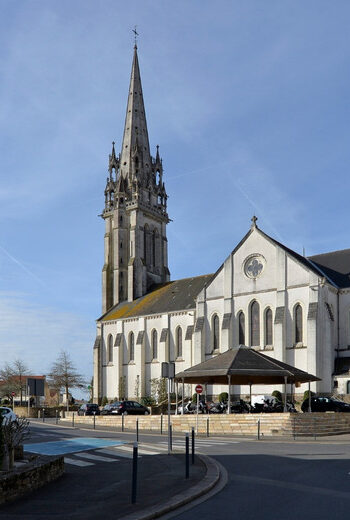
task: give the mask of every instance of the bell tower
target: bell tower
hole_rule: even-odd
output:
[[[126,300],[131,301],[147,293],[152,285],[169,281],[166,226],[169,221],[167,210],[167,195],[163,178],[163,167],[157,146],[155,159],[151,156],[149,142],[136,44],[135,43],[122,146],[120,154],[116,155],[114,141],[109,159],[108,174],[105,191],[105,206],[101,216],[105,221],[104,256],[104,264],[102,272],[102,309],[103,313],[115,305]]]

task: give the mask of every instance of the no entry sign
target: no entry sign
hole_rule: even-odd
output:
[[[202,385],[198,384],[195,388],[195,392],[198,394],[201,394],[203,392],[203,388]]]

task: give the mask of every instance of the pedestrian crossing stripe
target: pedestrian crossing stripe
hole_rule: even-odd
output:
[[[92,463],[76,459],[72,459],[68,457],[64,457],[64,460],[65,464],[76,465],[76,466],[85,467],[95,465]]]

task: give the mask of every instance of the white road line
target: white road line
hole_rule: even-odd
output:
[[[109,454],[111,455],[112,454],[119,457],[124,458],[131,459],[133,458],[133,454],[131,451],[127,452],[119,452],[115,449],[111,448],[106,448],[102,449],[99,449],[98,452]],[[140,454],[137,458],[141,458]]]
[[[92,454],[83,452],[82,452],[75,453],[76,456],[82,458],[88,459],[89,460],[107,462],[118,462],[118,459],[114,458],[110,458],[102,456]]]
[[[79,460],[73,459],[66,457],[64,457],[64,462],[68,464],[84,467],[89,466],[91,466],[95,464]]]

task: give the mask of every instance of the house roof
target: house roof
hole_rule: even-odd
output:
[[[116,319],[163,313],[183,310],[194,309],[196,297],[213,275],[211,274],[195,277],[182,279],[155,286],[149,293],[131,302],[125,301],[120,303],[105,313],[98,321],[108,321]]]
[[[187,369],[182,372],[175,375],[175,379],[180,382],[182,379],[187,383],[191,383],[228,384],[228,376],[231,376],[231,384],[279,384],[284,382],[285,376],[288,383],[315,381],[319,380],[319,378],[306,372],[261,353],[249,347],[240,345]]]
[[[335,251],[309,257],[309,258],[317,267],[323,271],[325,275],[333,281],[340,288],[350,287],[350,249],[345,249],[343,250]]]

